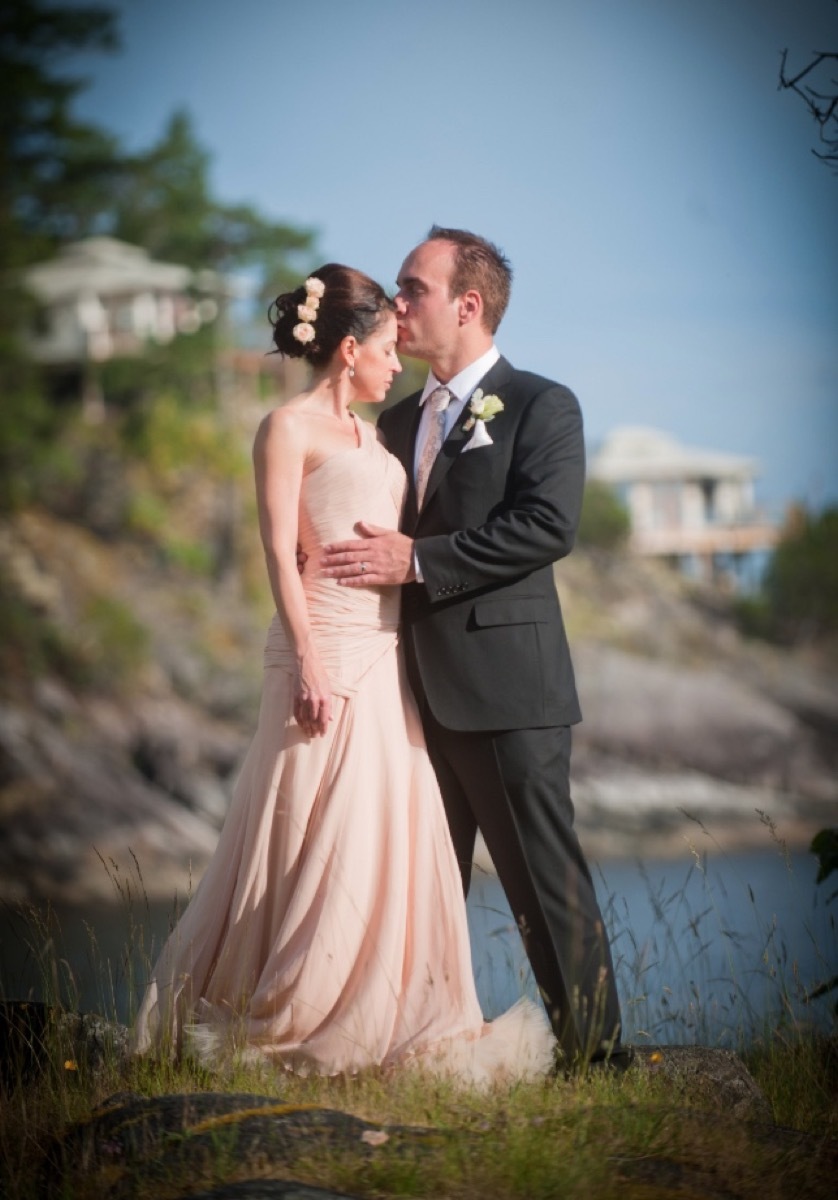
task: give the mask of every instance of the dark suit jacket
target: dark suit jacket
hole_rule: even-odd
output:
[[[467,405],[442,448],[432,470],[422,511],[417,513],[413,471],[414,447],[420,412],[418,393],[383,412],[378,422],[389,450],[401,460],[410,481],[402,530],[414,538],[423,581],[403,587],[402,618],[431,711],[444,727],[464,731],[520,729],[572,724],[581,719],[570,656],[553,575],[553,563],[572,549],[580,513],[585,469],[582,417],[576,398],[567,388],[535,375],[517,371],[502,357],[480,382],[485,395],[499,395],[505,408],[485,425],[493,444],[462,452],[472,433],[462,430],[470,415]]]

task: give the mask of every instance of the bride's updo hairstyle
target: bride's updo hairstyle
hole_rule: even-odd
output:
[[[376,282],[358,270],[338,264],[332,263],[318,267],[303,284],[293,291],[279,295],[269,307],[268,318],[273,328],[272,339],[278,353],[291,358],[304,358],[317,368],[329,362],[344,337],[354,336],[361,344],[376,330],[385,315],[395,311],[394,303]]]

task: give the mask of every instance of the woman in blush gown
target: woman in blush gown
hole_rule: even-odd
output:
[[[358,514],[382,527],[397,528],[406,490],[404,470],[379,442],[374,429],[349,411],[351,401],[381,402],[398,371],[394,306],[375,281],[350,268],[330,263],[271,307],[275,346],[283,354],[307,359],[314,370],[310,388],[264,418],[255,440],[254,459],[260,525],[276,612],[266,640],[261,713],[213,859],[153,970],[134,1028],[136,1052],[193,1053],[212,1063],[235,1047],[297,1070],[330,1074],[413,1061],[474,1083],[550,1070],[554,1041],[540,1007],[524,1000],[495,1022],[484,1022],[474,986],[462,884],[440,795],[401,658],[397,589],[344,589],[316,569],[323,545],[351,537]],[[298,543],[308,558],[302,575],[297,568]]]

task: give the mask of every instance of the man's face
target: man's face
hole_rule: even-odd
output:
[[[431,364],[450,355],[460,336],[459,300],[450,296],[450,284],[454,263],[454,245],[442,240],[433,240],[420,244],[405,260],[397,278],[399,289],[395,299],[398,324],[398,349],[403,353],[426,361]]]

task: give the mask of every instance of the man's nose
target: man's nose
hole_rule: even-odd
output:
[[[397,315],[403,315],[406,311],[407,305],[400,291],[395,295],[394,302]]]

